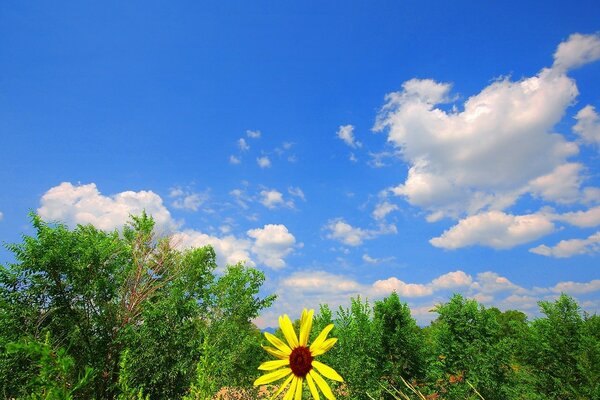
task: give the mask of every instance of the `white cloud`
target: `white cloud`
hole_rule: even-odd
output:
[[[280,206],[285,206],[290,208],[294,208],[294,202],[290,200],[285,200],[282,193],[274,189],[268,190],[262,190],[260,193],[261,198],[260,201],[264,206],[270,209],[276,208]]]
[[[350,246],[358,246],[362,244],[364,240],[372,239],[383,234],[396,233],[397,231],[395,225],[381,225],[378,230],[367,230],[352,226],[340,218],[338,219],[330,220],[325,226],[324,228],[329,231],[327,238],[335,240]]]
[[[432,280],[431,286],[436,289],[451,289],[468,286],[472,285],[472,277],[462,271],[458,270],[444,274]]]
[[[397,292],[400,297],[418,297],[427,296],[433,294],[433,290],[430,286],[421,284],[407,283],[404,282],[395,277],[376,281],[373,285],[373,291],[378,294],[385,295],[392,293],[393,291]]]
[[[240,150],[243,151],[247,151],[251,148],[250,147],[244,138],[240,138],[237,143]]]
[[[556,293],[566,293],[574,295],[579,294],[584,294],[593,292],[600,291],[600,280],[596,279],[588,282],[583,283],[573,282],[574,281],[561,282],[554,286],[551,290]]]
[[[4,217],[4,215],[1,211],[0,214],[0,222]]]
[[[296,242],[295,238],[288,230],[285,225],[266,224],[263,228],[248,230],[247,235],[255,240],[251,250],[256,255],[258,262],[275,269],[281,268],[286,265],[284,258],[292,252]]]
[[[372,257],[365,253],[362,257],[362,260],[367,263],[372,264],[379,264],[392,261],[394,260],[394,257],[376,258]]]
[[[344,125],[340,126],[337,132],[337,137],[344,141],[347,145],[353,148],[358,148],[362,147],[362,143],[355,140],[354,133],[354,126],[350,125]]]
[[[490,211],[462,219],[454,226],[447,230],[439,237],[434,238],[429,241],[433,246],[448,249],[454,249],[474,245],[487,246],[498,249],[505,249],[535,240],[553,231],[554,226],[547,216],[540,214],[532,214],[516,216],[497,211]]]
[[[586,239],[576,239],[562,240],[556,245],[552,247],[545,245],[541,245],[531,249],[529,251],[533,253],[545,256],[559,258],[566,258],[578,255],[600,253],[600,231],[591,235]]]
[[[246,133],[246,134],[249,138],[256,139],[260,138],[261,136],[261,132],[257,130],[255,131],[251,130],[247,130]]]
[[[570,212],[561,214],[555,214],[551,216],[554,220],[566,222],[570,224],[575,226],[584,228],[588,227],[592,227],[600,225],[600,206],[596,206],[585,211]]]
[[[229,159],[229,163],[235,165],[242,163],[241,162],[241,160],[237,157],[233,155],[230,155]]]
[[[289,187],[288,189],[288,193],[293,196],[299,198],[304,201],[306,201],[305,195],[303,191],[298,187]]]
[[[584,143],[596,145],[600,149],[600,117],[593,106],[587,105],[576,114],[575,118],[577,121],[576,125],[573,127],[573,131],[578,134]]]
[[[249,252],[252,244],[250,240],[237,238],[232,235],[221,237],[212,236],[205,233],[190,229],[177,233],[172,236],[171,243],[179,249],[183,249],[201,247],[209,245],[213,247],[217,256],[217,264],[222,267],[227,264],[232,265],[239,262],[243,262],[251,266],[255,265],[250,256]]]
[[[230,195],[233,196],[237,204],[242,208],[246,210],[249,208],[248,203],[252,201],[252,200],[246,193],[243,189],[236,188],[229,192]]]
[[[600,35],[596,34],[587,35],[576,33],[569,36],[567,41],[560,43],[554,55],[554,68],[560,71],[564,71],[576,68],[599,59],[600,59]]]
[[[185,192],[182,188],[177,187],[170,189],[169,197],[174,198],[174,200],[171,204],[174,208],[194,211],[198,211],[201,205],[207,201],[209,197],[207,193],[196,193],[185,190]]]
[[[378,203],[372,213],[372,216],[377,220],[381,220],[385,218],[388,214],[400,208],[396,205],[385,201],[384,202]]]
[[[262,168],[269,168],[271,167],[271,163],[270,159],[266,156],[261,157],[257,158],[257,164]]]
[[[481,293],[487,294],[508,291],[516,291],[520,293],[524,291],[520,286],[516,285],[506,278],[494,272],[486,271],[487,272],[478,273],[475,280],[471,285],[471,289],[475,290]]]
[[[129,221],[131,215],[138,215],[145,211],[154,218],[158,231],[162,234],[176,230],[179,224],[173,220],[169,212],[163,204],[161,197],[152,191],[127,191],[108,196],[102,195],[94,183],[79,185],[74,185],[68,182],[64,182],[48,190],[42,197],[37,212],[44,220],[61,221],[72,227],[78,224],[91,224],[100,229],[110,231],[121,227]]]
[[[377,118],[374,131],[387,131],[388,141],[398,149],[401,158],[409,164],[409,172],[405,182],[391,189],[392,193],[403,197],[411,204],[435,214],[437,218],[448,217],[456,218],[484,211],[505,209],[511,206],[522,196],[531,192],[551,201],[562,202],[574,202],[584,196],[580,189],[582,165],[569,163],[568,159],[578,153],[578,145],[553,130],[579,93],[575,81],[566,75],[565,70],[545,68],[534,76],[517,81],[506,78],[499,79],[465,101],[463,109],[445,110],[436,105],[449,101],[450,85],[429,80],[411,80],[404,83],[401,91],[388,94],[383,108]],[[564,47],[557,52],[557,62],[562,65],[572,65],[575,59],[593,60],[579,51],[580,58],[566,57],[572,51]],[[567,178],[559,187],[567,189],[563,195],[551,189],[550,183],[562,178]]]

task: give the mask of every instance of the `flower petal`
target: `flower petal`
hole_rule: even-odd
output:
[[[315,357],[325,353],[326,352],[339,340],[336,338],[329,338],[322,343],[322,345],[317,348],[316,347],[314,351],[311,351],[312,356]]]
[[[265,370],[267,371],[276,369],[285,366],[289,365],[289,359],[285,359],[287,360],[278,360],[268,361],[261,364],[258,368],[260,370]]]
[[[319,392],[318,391],[316,387],[313,379],[310,374],[307,374],[306,376],[306,380],[313,398],[315,400],[320,400]]]
[[[318,373],[319,372],[323,375],[328,378],[336,381],[343,382],[343,378],[332,368],[318,361],[314,360],[312,362],[312,366],[317,369]]]
[[[328,400],[335,400],[335,397],[326,381],[313,369],[309,373],[316,383],[321,391],[325,396]]]
[[[293,397],[295,393],[296,387],[298,382],[298,378],[294,375],[290,387],[286,393],[283,400],[292,400]]]
[[[263,375],[254,381],[253,385],[258,386],[270,383],[280,379],[292,373],[291,368],[286,368],[278,370]]]
[[[302,388],[303,378],[299,377],[297,378],[298,382],[296,387],[295,396],[294,400],[302,400]]]
[[[300,346],[306,347],[312,326],[313,320],[314,310],[306,311],[306,308],[303,312],[301,321],[299,342]]]
[[[279,324],[286,339],[289,345],[292,349],[298,347],[298,339],[294,330],[293,325],[288,315],[284,313],[284,315],[279,317]]]
[[[292,374],[290,374],[290,375],[284,382],[277,391],[271,398],[271,400],[275,399],[289,384],[295,376]]]
[[[291,348],[277,337],[267,332],[264,332],[265,336],[270,343],[272,344],[283,353],[288,356],[291,354]]]
[[[333,324],[329,324],[324,328],[318,336],[313,342],[310,348],[311,353],[322,345],[326,338],[329,333],[334,326]]]
[[[269,346],[261,346],[265,351],[274,356],[280,359],[289,359],[289,355],[282,351]]]

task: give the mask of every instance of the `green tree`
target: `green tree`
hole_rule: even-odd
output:
[[[376,302],[374,308],[374,322],[377,326],[377,330],[381,332],[381,365],[383,365],[383,372],[389,383],[396,387],[401,384],[400,376],[409,379],[422,380],[426,369],[423,334],[412,317],[408,305],[401,302],[395,291],[391,295],[381,301]]]

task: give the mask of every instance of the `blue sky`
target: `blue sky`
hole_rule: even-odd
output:
[[[485,3],[470,1],[442,2],[155,2],[52,3],[3,1],[0,6],[0,240],[10,243],[31,232],[26,212],[33,209],[47,219],[69,224],[92,223],[105,230],[122,226],[129,214],[145,209],[154,214],[160,229],[182,247],[213,244],[222,265],[243,260],[266,273],[265,293],[277,292],[280,300],[256,322],[261,326],[273,325],[277,315],[326,302],[336,307],[358,294],[375,301],[396,290],[423,325],[436,316],[427,311],[456,291],[502,309],[517,308],[536,316],[536,300],[553,299],[562,291],[575,296],[586,311],[600,312],[600,35],[600,6],[594,1]],[[3,248],[0,263],[12,259]]]

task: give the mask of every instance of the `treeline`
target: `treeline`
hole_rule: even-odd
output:
[[[91,226],[79,226],[72,230],[60,224],[49,224],[32,214],[35,236],[24,236],[22,243],[7,245],[16,261],[0,267],[0,397],[7,399],[209,399],[220,393],[235,393],[248,399],[262,398],[264,394],[250,385],[260,374],[256,367],[270,357],[259,347],[266,342],[251,321],[272,304],[276,297],[258,295],[265,276],[260,271],[237,264],[218,271],[215,254],[211,247],[180,251],[174,248],[168,239],[153,236],[154,220],[144,214],[133,219],[121,232],[106,233]],[[539,302],[543,317],[529,322],[522,312],[491,309],[457,295],[436,308],[437,318],[428,328],[418,327],[407,305],[394,293],[372,305],[360,298],[352,299],[350,307],[333,311],[324,304],[315,317],[313,335],[332,322],[336,325],[331,335],[340,339],[336,345],[320,359],[338,371],[346,381],[335,387],[338,398],[361,399],[392,399],[393,387],[402,390],[411,398],[403,379],[429,399],[600,399],[600,317],[583,314],[574,300],[564,294],[554,302]]]

